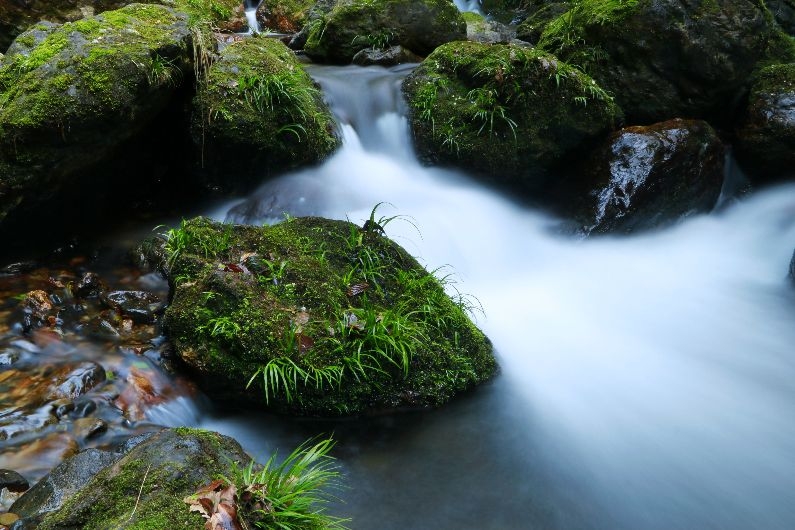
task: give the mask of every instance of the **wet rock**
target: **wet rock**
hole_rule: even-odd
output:
[[[67,488],[68,496],[62,494],[56,503],[52,493],[36,498],[32,495],[38,484],[11,506],[14,512],[28,518],[49,511],[43,518],[39,528],[48,530],[74,528],[96,530],[103,528],[162,528],[165,520],[173,530],[190,530],[204,527],[204,521],[200,515],[190,511],[182,500],[217,475],[228,475],[232,461],[244,464],[250,460],[238,443],[230,438],[214,433],[192,429],[167,429],[144,440],[119,459],[95,454],[89,464],[93,471],[90,477],[81,469],[79,460],[84,453],[66,462],[40,483],[50,484],[49,491],[57,491],[62,485]],[[70,475],[77,475],[73,479],[81,484],[78,488],[70,484]]]
[[[781,64],[764,68],[759,74],[750,92],[747,109],[743,120],[737,128],[736,154],[747,174],[761,182],[784,177],[795,177],[795,64]]]
[[[46,292],[41,290],[36,290],[27,293],[23,305],[27,311],[40,320],[45,319],[50,311],[53,309],[53,305],[50,300]]]
[[[0,268],[0,276],[15,276],[29,272],[36,268],[37,264],[31,261],[25,261],[23,262],[11,263]]]
[[[175,259],[168,273],[171,280],[181,274],[163,323],[177,354],[207,393],[220,399],[236,399],[281,411],[309,415],[345,415],[406,406],[403,398],[409,390],[416,406],[437,406],[452,399],[456,394],[488,379],[497,369],[490,342],[444,292],[443,287],[404,250],[375,230],[365,230],[347,222],[301,217],[270,227],[230,226],[199,218],[182,225],[189,241],[216,241],[207,251],[190,244]],[[405,311],[412,315],[412,331],[403,332],[396,343],[398,348],[412,346],[410,359],[384,343],[384,354],[377,353],[378,344],[363,343],[369,332],[387,340],[390,318],[406,319]],[[262,375],[268,365],[298,376],[293,385],[273,387]],[[378,278],[364,278],[356,265],[359,253],[378,257]],[[364,282],[379,285],[368,290],[369,296],[347,297],[349,287]],[[368,355],[368,366],[355,367],[357,355]],[[243,271],[244,262],[261,273]],[[338,370],[345,365],[365,373]],[[316,380],[317,375],[331,379]],[[377,315],[386,315],[387,323]]]
[[[258,20],[261,26],[280,33],[294,33],[298,31],[303,27],[307,20],[311,10],[315,4],[314,0],[302,0],[287,2],[280,0],[263,0],[257,9],[256,14]]]
[[[391,46],[385,49],[367,48],[359,51],[352,59],[352,63],[362,66],[376,65],[385,66],[392,66],[407,63],[416,63],[421,62],[422,58],[410,51],[398,45],[399,46]]]
[[[532,195],[540,193],[548,185],[550,171],[579,149],[613,129],[620,121],[621,112],[610,97],[586,74],[546,53],[513,45],[488,45],[471,42],[454,42],[439,47],[405,79],[403,86],[410,112],[410,122],[418,154],[425,163],[452,165],[481,173],[481,177]]]
[[[74,421],[73,428],[73,433],[76,438],[80,440],[86,440],[97,437],[108,431],[108,425],[103,419],[89,418],[81,418]]]
[[[20,359],[21,355],[18,351],[11,349],[6,349],[0,353],[0,370],[10,367],[16,363]]]
[[[90,415],[97,410],[97,405],[94,400],[89,398],[83,397],[74,401],[73,409],[69,412],[75,417],[80,418],[84,418]]]
[[[28,476],[42,476],[65,459],[76,454],[79,449],[78,444],[70,434],[55,432],[18,447],[5,447],[0,454],[0,467],[17,470]],[[20,513],[19,511],[11,510],[15,513]]]
[[[228,46],[222,51],[220,59],[211,66],[194,100],[192,131],[197,148],[201,150],[205,176],[213,185],[223,189],[249,189],[263,180],[263,171],[276,172],[316,163],[328,156],[340,145],[332,116],[319,91],[288,48],[279,41],[263,37],[254,37]]]
[[[51,389],[48,395],[49,398],[75,398],[83,394],[105,380],[106,376],[104,368],[99,364],[92,362],[84,362],[68,371],[62,370],[53,380],[58,382]]]
[[[127,385],[115,401],[114,405],[119,408],[127,419],[137,421],[144,419],[149,408],[163,403],[170,399],[176,397],[176,390],[174,386],[167,378],[153,370],[148,366],[132,367],[126,378]]]
[[[87,449],[59,464],[46,476],[15,502],[12,506],[12,511],[27,519],[31,519],[49,512],[59,509],[65,501],[69,499],[92,479],[100,470],[116,461],[122,455],[96,449]]]
[[[697,0],[651,0],[643,2],[617,2],[613,0],[588,0],[579,2],[570,10],[547,25],[539,42],[540,47],[564,60],[585,66],[600,86],[615,96],[630,123],[649,124],[677,117],[705,119],[711,123],[731,124],[740,109],[741,98],[749,86],[752,72],[764,61],[789,62],[795,58],[795,45],[776,23],[764,3],[753,0],[719,0],[708,2]]]
[[[91,272],[85,272],[75,286],[74,293],[81,298],[94,298],[99,296],[106,288],[98,274]]]
[[[3,525],[5,527],[9,527],[15,523],[19,520],[19,515],[9,512],[6,513],[0,514],[0,525]]]
[[[774,16],[777,22],[782,28],[786,32],[790,35],[795,35],[795,1],[791,0],[767,0],[765,3],[768,8]]]
[[[336,4],[338,0],[318,0],[309,10],[303,25],[298,33],[293,36],[289,43],[290,48],[296,50],[302,50],[306,42],[310,32],[314,25],[313,22],[318,21],[322,21]],[[260,23],[267,27],[267,24],[260,18]],[[259,10],[258,15],[259,18]]]
[[[466,38],[466,24],[457,8],[449,0],[380,0],[366,1],[338,2],[324,17],[312,23],[304,49],[305,53],[315,61],[348,64],[359,50],[372,47],[383,48],[398,44],[423,57],[442,44]]]
[[[30,486],[27,480],[21,475],[15,471],[6,469],[0,469],[0,489],[6,488],[12,492],[22,492],[28,490]]]
[[[134,322],[141,323],[150,323],[154,322],[158,313],[165,307],[165,303],[152,293],[145,291],[113,291],[105,293],[101,297],[102,301],[110,307],[117,309],[123,314],[129,316]]]
[[[516,27],[516,38],[534,45],[538,44],[542,34],[547,25],[561,15],[567,12],[571,7],[571,3],[566,1],[560,2],[537,3],[536,8]]]
[[[673,120],[649,126],[628,127],[613,133],[586,163],[587,190],[572,189],[564,199],[579,205],[577,216],[584,233],[627,232],[658,227],[678,220],[686,216],[710,211],[714,206],[720,193],[723,180],[724,149],[713,129],[706,122],[685,120]]]

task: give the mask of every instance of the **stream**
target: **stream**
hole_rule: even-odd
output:
[[[253,457],[265,458],[276,449],[282,454],[313,435],[333,434],[346,485],[329,511],[352,519],[352,529],[586,529],[795,528],[795,292],[786,276],[795,241],[795,185],[765,190],[665,230],[629,237],[567,238],[556,232],[557,220],[476,183],[463,172],[422,166],[413,154],[399,83],[412,67],[311,67],[309,72],[320,83],[341,125],[343,148],[322,165],[271,180],[248,196],[213,206],[204,213],[225,221],[258,224],[293,215],[320,215],[362,223],[379,202],[378,214],[399,216],[385,231],[431,269],[442,267],[483,308],[476,321],[494,343],[502,372],[491,382],[437,410],[346,420],[302,419],[216,408],[182,380],[171,381],[175,391],[161,389],[133,422],[112,407],[104,410],[109,433],[84,446],[101,445],[156,425],[191,425],[215,430],[236,438]],[[64,351],[34,342],[20,345],[10,338],[14,330],[3,330],[6,349],[25,348],[57,357],[78,354],[116,373],[115,386],[134,370],[154,372],[158,359],[156,346],[133,353],[113,341],[77,342]],[[105,277],[131,287],[157,280],[123,269]],[[29,455],[28,467],[13,459],[29,478],[43,474]],[[22,446],[5,441],[0,446],[9,455]],[[155,328],[137,342],[159,341]],[[31,286],[14,285],[4,290],[22,293]],[[46,270],[37,281],[45,284],[54,273]]]

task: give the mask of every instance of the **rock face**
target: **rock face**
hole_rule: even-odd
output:
[[[162,249],[149,248],[150,259],[166,270],[173,288],[173,298],[166,312],[164,325],[177,353],[209,394],[222,399],[245,400],[285,412],[324,416],[347,415],[406,407],[437,406],[449,400],[453,395],[489,378],[497,369],[489,340],[469,321],[462,304],[449,299],[439,281],[421,267],[402,248],[380,234],[378,222],[371,219],[363,229],[347,222],[312,218],[295,218],[270,227],[222,225],[198,217],[172,233]]]
[[[441,46],[407,77],[403,86],[409,104],[411,125],[418,154],[425,162],[450,164],[482,172],[504,184],[512,185],[527,193],[534,193],[546,184],[545,172],[581,145],[613,129],[620,119],[620,111],[609,96],[587,75],[550,55],[536,50],[510,45],[487,45],[471,42],[456,42]]]
[[[678,220],[687,215],[711,211],[718,199],[723,181],[724,149],[714,131],[707,123],[699,121],[672,120],[649,126],[627,127],[612,134],[609,139],[587,162],[587,182],[584,191],[571,191],[572,203],[579,205],[577,216],[583,233],[627,232],[658,227]]]
[[[257,9],[256,16],[262,27],[266,27],[278,32],[289,33],[294,33],[301,29],[306,22],[310,11],[315,3],[313,0],[264,0]]]
[[[190,32],[187,25],[187,17],[163,6],[134,4],[127,7],[64,25],[38,24],[17,38],[0,66],[0,224],[11,213],[37,210],[37,206],[61,191],[75,185],[72,176],[114,156],[115,148],[135,135],[168,105],[183,77],[190,72]]]
[[[450,0],[345,0],[339,2],[324,16],[312,22],[304,48],[305,52],[315,61],[348,64],[357,52],[366,48],[385,48],[392,45],[400,45],[423,57],[440,45],[450,41],[466,39],[466,23],[457,9]]]
[[[656,122],[676,117],[699,118],[724,122],[730,121],[747,86],[750,75],[761,61],[772,59],[785,63],[793,57],[793,43],[780,29],[762,3],[755,0],[718,0],[710,2],[695,0],[584,0],[549,24],[544,31],[539,46],[566,61],[584,67],[604,89],[613,94],[630,122],[642,124]]]
[[[275,172],[320,161],[340,146],[332,116],[319,91],[288,48],[278,40],[255,37],[228,45],[222,52],[220,59],[211,66],[195,97],[192,128],[194,138],[203,155],[204,171],[213,182],[219,186],[245,188],[248,180],[250,184],[259,183],[265,171]],[[229,178],[230,172],[236,175],[234,180]]]
[[[791,0],[768,0],[765,3],[768,8],[774,16],[776,20],[783,30],[790,35],[795,35],[795,1]]]
[[[528,15],[516,28],[516,38],[535,45],[538,43],[544,30],[549,23],[557,18],[571,9],[571,3],[566,1],[560,2],[536,3],[534,7]]]
[[[192,530],[205,527],[201,515],[191,511],[183,499],[219,475],[226,475],[234,461],[244,465],[250,460],[236,441],[216,433],[191,429],[167,429],[139,440],[121,454],[89,449],[66,461],[19,499],[12,507],[12,511],[22,516],[40,530],[128,528],[167,528],[175,530]]]
[[[752,87],[745,116],[737,130],[737,155],[748,174],[763,180],[776,177],[795,175],[795,64],[773,65],[761,70],[756,81]]]

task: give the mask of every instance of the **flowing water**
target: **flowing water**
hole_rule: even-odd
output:
[[[218,218],[249,223],[277,220],[287,213],[322,215],[362,222],[380,201],[379,214],[406,216],[389,224],[386,232],[433,269],[441,266],[459,278],[458,289],[477,298],[484,309],[477,321],[493,341],[503,370],[493,381],[437,410],[343,421],[295,419],[215,409],[184,391],[153,403],[138,426],[187,424],[218,430],[237,438],[251,454],[262,459],[277,449],[283,454],[312,435],[332,432],[338,443],[335,451],[349,487],[339,492],[334,514],[351,517],[353,529],[674,528],[795,529],[795,292],[785,277],[795,240],[795,186],[757,193],[712,215],[693,218],[668,230],[631,237],[572,240],[555,232],[556,220],[475,183],[463,172],[421,166],[414,157],[399,88],[409,68],[312,67],[340,121],[345,146],[324,164],[268,182],[250,196],[207,212]],[[128,355],[116,362],[117,384],[131,368]],[[119,414],[106,418],[111,431],[121,432],[125,423]],[[126,273],[130,287],[144,280]],[[42,286],[54,272],[42,272]]]
[[[795,528],[795,293],[785,275],[795,242],[795,186],[760,192],[713,215],[695,218],[668,230],[631,237],[570,240],[555,234],[555,220],[517,205],[507,197],[481,187],[460,172],[422,167],[413,156],[398,85],[407,68],[312,68],[342,124],[344,148],[322,166],[280,178],[239,203],[219,208],[214,214],[231,221],[255,223],[279,218],[284,212],[364,220],[377,202],[388,201],[378,212],[406,215],[412,222],[391,222],[386,232],[432,267],[448,266],[460,279],[459,289],[477,297],[484,309],[478,323],[495,343],[503,371],[491,384],[438,411],[350,422],[266,421],[248,417],[203,419],[203,425],[234,434],[261,457],[277,445],[333,429],[350,486],[338,511],[353,516],[353,528],[497,528]]]

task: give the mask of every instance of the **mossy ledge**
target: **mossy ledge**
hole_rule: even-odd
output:
[[[376,221],[371,219],[366,229],[347,222],[308,217],[292,218],[271,227],[224,225],[200,218],[185,222],[146,250],[150,259],[164,269],[172,287],[172,300],[165,314],[164,327],[178,354],[208,393],[220,399],[246,400],[280,412],[303,415],[344,416],[406,408],[440,406],[456,394],[490,378],[497,368],[490,343],[466,315],[467,297],[454,300],[446,294],[442,282],[419,265],[405,250],[381,234]]]

